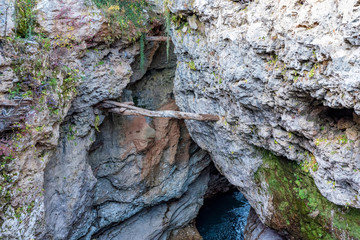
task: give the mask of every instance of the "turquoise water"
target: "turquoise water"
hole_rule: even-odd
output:
[[[248,215],[250,210],[250,206],[244,196],[239,192],[228,192],[214,197],[210,199],[206,199],[203,206],[200,210],[198,217],[196,219],[196,225],[200,233],[204,240],[243,240],[243,233]]]

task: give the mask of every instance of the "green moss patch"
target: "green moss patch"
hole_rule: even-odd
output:
[[[268,190],[271,195],[275,212],[271,219],[270,226],[280,231],[289,233],[297,239],[360,239],[360,210],[347,207],[338,206],[332,203],[322,196],[309,173],[303,170],[303,168],[296,163],[274,155],[268,151],[262,150],[264,164],[259,168],[254,177],[259,186],[261,181],[266,181],[268,185]]]

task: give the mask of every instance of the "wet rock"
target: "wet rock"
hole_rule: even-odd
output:
[[[189,224],[189,225],[181,229],[179,229],[172,231],[170,237],[169,235],[169,240],[181,240],[185,239],[192,240],[202,240],[202,238],[196,228],[194,224]]]
[[[252,209],[251,209],[247,220],[247,224],[244,233],[244,239],[247,240],[281,240],[285,239],[272,229],[269,228],[262,223],[256,214],[256,212]]]
[[[56,153],[51,155],[51,159],[45,170],[45,208],[46,234],[55,239],[76,239],[85,236],[95,229],[90,227],[97,214],[93,207],[93,196],[97,182],[96,174],[87,160],[89,156],[89,150],[98,149],[92,144],[96,141],[95,126],[98,128],[101,123],[98,111],[94,111],[94,106],[104,100],[116,98],[121,96],[122,91],[130,81],[132,71],[131,65],[135,59],[138,48],[117,43],[111,48],[100,47],[100,49],[87,51],[81,58],[76,60],[83,74],[84,81],[79,85],[77,97],[73,101],[67,117],[61,126],[61,136]],[[142,147],[145,142],[139,142],[138,147]],[[123,57],[126,51],[131,57]],[[99,66],[98,62],[105,62]],[[149,132],[148,137],[153,133]]]

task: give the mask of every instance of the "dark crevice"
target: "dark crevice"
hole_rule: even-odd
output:
[[[348,109],[344,108],[338,109],[327,107],[327,108],[324,113],[327,116],[337,121],[342,118],[347,118],[353,120],[354,109]]]
[[[337,124],[339,120],[343,119],[351,121],[355,121],[355,119],[358,115],[355,112],[353,108],[337,108],[325,106],[323,102],[312,97],[305,93],[299,98],[298,94],[298,99],[307,104],[300,108],[298,110],[301,115],[307,115],[308,120],[312,121],[315,120],[320,120],[323,122],[321,123]]]
[[[204,197],[205,198],[204,203],[200,210],[196,219],[196,227],[204,240],[215,240],[220,239],[224,240],[243,239],[243,232],[245,228],[247,216],[249,215],[250,206],[245,197],[239,192],[237,188],[233,185],[218,171],[213,163],[210,166],[210,180],[208,184],[208,189]]]

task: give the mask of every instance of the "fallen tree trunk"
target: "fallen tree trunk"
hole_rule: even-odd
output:
[[[146,39],[148,41],[165,41],[170,40],[170,38],[165,36],[147,36]]]
[[[105,104],[101,106],[108,109],[109,112],[111,112],[123,115],[128,115],[143,116],[152,117],[171,118],[188,120],[209,121],[217,121],[221,119],[218,115],[206,114],[201,114],[182,112],[169,110],[159,111],[152,111],[137,107],[132,103],[120,103],[112,101],[104,101]],[[116,107],[110,107],[114,105]]]

